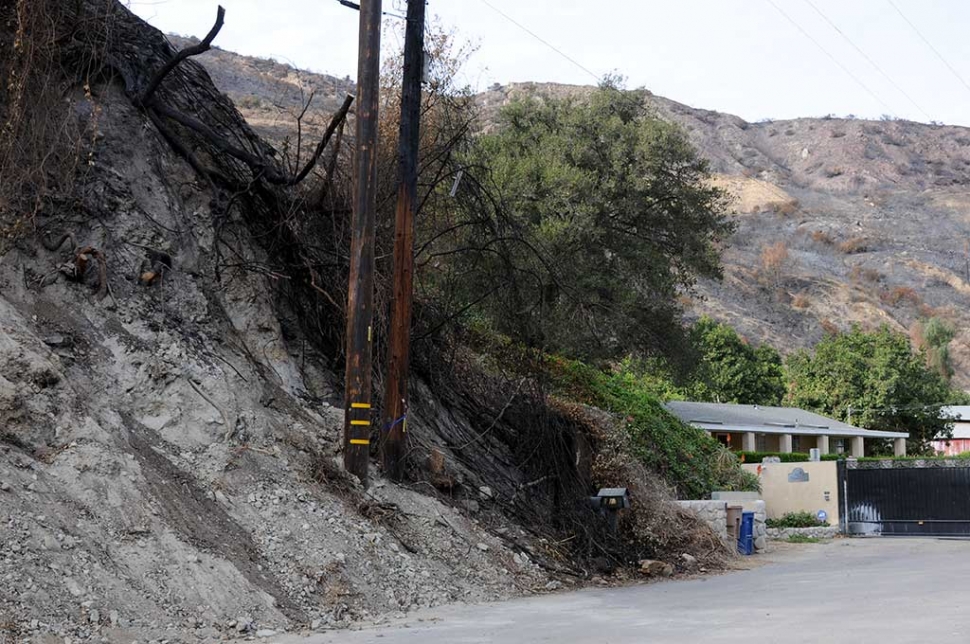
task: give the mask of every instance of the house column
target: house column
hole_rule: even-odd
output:
[[[792,453],[792,448],[793,440],[791,434],[780,434],[779,437],[779,453]]]
[[[906,438],[895,438],[894,441],[894,455],[898,457],[906,455]]]
[[[851,455],[854,457],[864,457],[864,437],[860,436],[853,436],[851,439]]]
[[[820,454],[824,455],[830,453],[829,448],[829,437],[826,435],[818,435],[817,438],[817,442],[816,446],[819,450]]]
[[[744,432],[742,435],[742,451],[752,452],[756,451],[756,436],[754,432]]]

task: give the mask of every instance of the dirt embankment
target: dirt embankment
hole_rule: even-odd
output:
[[[443,602],[489,600],[544,587],[547,578],[525,555],[511,551],[473,519],[419,492],[379,483],[366,494],[350,485],[344,492],[321,477],[338,470],[335,459],[342,422],[328,373],[318,368],[319,358],[287,343],[277,318],[271,281],[250,272],[236,272],[215,292],[197,271],[213,240],[206,200],[190,171],[143,121],[114,81],[96,89],[101,114],[93,166],[83,185],[94,197],[79,205],[87,221],[65,222],[78,245],[91,245],[106,254],[110,295],[100,299],[91,276],[78,284],[58,275],[58,266],[72,259],[72,247],[52,252],[31,240],[0,259],[0,412],[3,422],[0,450],[0,545],[0,609],[5,627],[24,635],[41,632],[81,638],[115,626],[111,638],[168,638],[169,629],[206,636],[316,624],[322,627]],[[174,268],[150,287],[138,281],[147,248],[166,249]],[[87,98],[72,96],[79,110]]]
[[[550,578],[548,569],[568,570],[569,564],[548,559],[549,544],[525,531],[510,508],[525,485],[536,498],[548,492],[518,469],[504,437],[516,433],[497,408],[482,418],[483,403],[460,395],[444,398],[419,382],[412,429],[420,448],[442,455],[444,484],[392,485],[377,478],[366,491],[342,474],[338,463],[343,419],[332,361],[302,331],[281,293],[285,275],[267,269],[265,239],[254,233],[284,200],[237,161],[220,158],[214,146],[139,106],[139,92],[172,52],[159,34],[112,0],[84,0],[78,3],[36,3],[52,11],[83,12],[56,67],[64,94],[49,111],[78,136],[66,146],[80,161],[63,191],[50,190],[0,256],[0,630],[14,637],[51,641],[98,639],[105,641],[213,639],[303,628],[330,629],[447,602],[482,601],[553,589],[577,577]],[[158,90],[164,99],[256,155],[266,150],[230,102],[217,94],[203,70],[188,61]],[[95,52],[83,81],[69,73],[79,51]],[[3,47],[13,43],[12,19],[0,22]],[[240,176],[249,182],[229,194],[224,187]]]

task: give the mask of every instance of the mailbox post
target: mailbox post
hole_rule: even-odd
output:
[[[615,534],[618,529],[618,512],[623,509],[627,509],[631,506],[627,488],[602,488],[596,495],[589,498],[591,506],[596,509],[606,518],[611,531]]]

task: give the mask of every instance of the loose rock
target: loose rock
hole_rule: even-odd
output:
[[[640,572],[648,576],[663,576],[665,577],[673,575],[674,570],[672,565],[658,560],[642,560],[639,562],[640,568]]]

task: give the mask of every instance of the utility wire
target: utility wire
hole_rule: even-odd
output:
[[[525,32],[568,61],[578,68],[591,76],[599,83],[603,78],[596,74],[562,51],[516,20],[504,12],[487,0],[479,0],[485,5],[520,29]]]
[[[906,16],[892,0],[886,0],[899,15],[949,70],[966,89],[970,92],[970,86],[958,72],[942,55],[919,30]]]
[[[927,112],[900,86],[869,56],[858,46],[825,14],[818,8],[812,0],[803,0],[817,13],[874,68],[921,113],[929,121],[933,120]]]
[[[777,11],[784,17],[794,26],[835,64],[870,95],[874,99],[886,109],[891,115],[895,116],[893,110],[854,74],[827,50],[798,23],[778,6],[773,0],[765,0]]]

